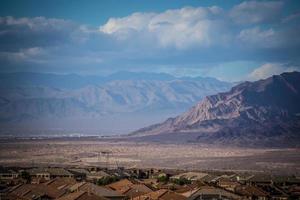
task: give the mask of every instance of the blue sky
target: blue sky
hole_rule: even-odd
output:
[[[287,71],[299,70],[300,34],[300,1],[226,1],[192,0],[188,1],[170,0],[163,1],[159,0],[147,1],[143,0],[103,1],[68,1],[64,0],[40,1],[35,0],[21,1],[1,1],[0,12],[0,72],[27,71],[62,73],[95,74],[108,74],[119,71],[131,71],[164,72],[179,76],[210,76],[229,81],[254,80]]]

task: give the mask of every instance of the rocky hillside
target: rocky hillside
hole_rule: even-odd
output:
[[[203,142],[221,143],[226,142],[249,143],[271,143],[275,141],[279,143],[295,143],[299,142],[300,130],[300,72],[293,72],[291,73],[284,73],[280,75],[271,77],[267,79],[254,82],[245,82],[234,87],[230,91],[206,97],[187,112],[174,118],[170,118],[163,123],[154,125],[134,132],[133,135],[144,136],[168,134],[188,136],[194,135],[188,140]],[[181,141],[185,137],[179,137]]]
[[[89,128],[93,126],[93,130],[101,132],[103,129],[114,132],[115,128],[119,128],[118,132],[133,130],[162,119],[161,117],[171,116],[180,112],[206,96],[221,91],[225,91],[231,87],[230,83],[223,82],[212,78],[205,78],[199,77],[195,78],[185,77],[177,78],[167,74],[143,73],[120,72],[107,76],[81,76],[73,74],[69,75],[46,74],[32,73],[22,73],[0,74],[0,125],[6,130],[10,127],[25,126],[31,128],[47,129],[52,128],[67,129],[71,127],[75,132],[77,121],[80,121],[80,127],[84,133],[84,127]],[[54,122],[56,119],[60,124]],[[93,125],[89,124],[93,120]],[[122,126],[127,128],[122,129]]]

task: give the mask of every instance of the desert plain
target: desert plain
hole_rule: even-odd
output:
[[[207,170],[269,172],[284,174],[300,174],[300,149],[294,148],[279,149],[273,148],[254,148],[222,147],[187,143],[185,144],[177,144],[142,142],[117,141],[89,138],[72,139],[66,138],[57,138],[53,139],[4,139],[0,140],[0,165],[7,166],[21,166],[25,167],[40,166],[67,166],[82,167],[95,166],[113,168],[119,167],[134,168],[162,168],[192,170]]]

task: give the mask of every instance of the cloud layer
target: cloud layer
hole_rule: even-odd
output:
[[[293,66],[287,64],[281,63],[266,63],[252,71],[249,76],[250,80],[255,80],[264,79],[274,75],[278,75],[284,72],[288,72],[299,71],[300,69],[299,67]]]
[[[125,40],[129,38],[133,35],[139,34],[149,38],[153,39],[156,45],[163,48],[166,47],[173,47],[177,49],[186,49],[192,47],[197,47],[202,46],[206,47],[215,44],[221,45],[226,37],[225,28],[225,21],[221,18],[223,10],[221,8],[214,6],[215,7],[199,8],[185,7],[185,8],[174,10],[169,10],[162,13],[135,13],[127,17],[121,18],[112,18],[104,25],[98,29],[104,33],[112,35],[117,38]],[[223,35],[217,39],[216,32],[223,30]]]
[[[230,62],[245,61],[260,63],[291,63],[294,67],[299,65],[300,40],[298,36],[300,32],[300,15],[296,13],[281,14],[285,6],[283,1],[246,1],[226,10],[218,6],[204,7],[186,7],[179,9],[168,10],[158,13],[153,12],[147,13],[138,12],[124,17],[112,17],[104,24],[94,27],[62,19],[51,19],[43,17],[28,18],[0,17],[0,57],[1,71],[33,71],[102,73],[123,70],[150,71],[170,70],[194,71],[209,72],[211,68]],[[264,67],[256,70],[268,69],[276,71],[278,67]],[[283,65],[279,68],[287,69],[287,65]]]

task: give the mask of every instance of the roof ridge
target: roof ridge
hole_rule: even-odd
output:
[[[166,194],[168,191],[166,188],[165,190],[162,194],[158,195],[158,199],[159,198]]]
[[[45,185],[48,185],[52,183],[56,180],[57,180],[57,177],[53,179],[46,182]]]
[[[78,199],[84,194],[88,192],[85,191],[78,191],[82,193],[78,195],[80,196],[77,196],[74,200]]]

